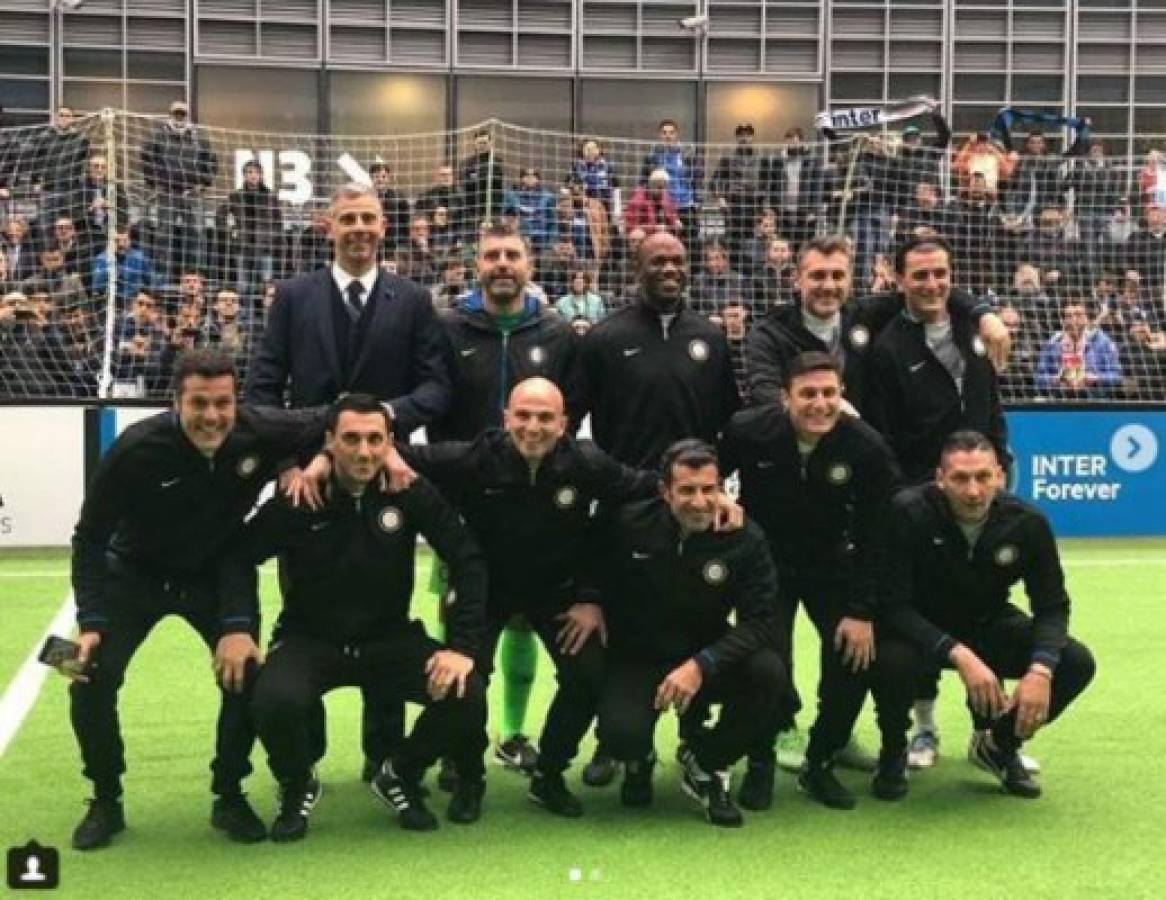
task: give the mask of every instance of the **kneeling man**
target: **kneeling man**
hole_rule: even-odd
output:
[[[673,706],[679,715],[699,718],[712,702],[723,704],[715,727],[707,729],[698,722],[684,722],[685,743],[680,749],[683,789],[701,804],[711,824],[739,827],[743,819],[717,772],[728,768],[787,711],[790,695],[786,669],[772,645],[776,603],[776,572],[762,531],[749,521],[738,532],[713,531],[720,475],[716,450],[699,440],[683,440],[671,446],[662,456],[660,498],[625,505],[599,520],[594,556],[609,633],[608,677],[599,708],[598,740],[617,759],[626,763],[621,799],[626,806],[646,806],[652,801],[653,736],[659,713]]]
[[[1043,513],[1002,490],[1003,474],[992,443],[980,432],[956,431],[944,441],[934,483],[903,490],[893,501],[889,524],[889,566],[883,622],[886,628],[912,640],[939,665],[956,668],[965,685],[979,732],[971,748],[976,762],[997,776],[1007,793],[1026,798],[1039,797],[1041,789],[1022,763],[1018,752],[1023,742],[1058,717],[1091,681],[1096,666],[1088,648],[1067,635],[1070,605],[1053,532]],[[1031,604],[1031,618],[1008,602],[1010,588],[1022,579]],[[1000,685],[1003,678],[1019,679],[1011,698]]]
[[[349,394],[333,404],[325,438],[334,466],[325,504],[317,512],[277,496],[262,507],[244,532],[243,540],[224,566],[224,590],[231,595],[255,595],[255,565],[274,555],[281,554],[283,606],[271,650],[255,684],[252,708],[256,728],[280,788],[279,811],[269,834],[274,841],[293,841],[306,835],[309,815],[322,791],[311,765],[317,756],[318,705],[323,694],[340,686],[358,686],[388,702],[412,701],[425,707],[409,736],[373,781],[373,792],[396,812],[402,828],[432,831],[438,822],[424,804],[420,789],[421,775],[442,754],[450,754],[462,772],[481,778],[486,741],[484,685],[472,664],[485,627],[486,571],[481,552],[450,506],[428,482],[420,478],[402,492],[390,494],[381,488],[382,463],[390,438],[390,419],[379,402],[369,395]],[[430,638],[419,621],[409,619],[418,533],[447,561],[458,601],[447,610],[445,646]],[[453,821],[468,821],[462,807],[478,807],[455,792],[446,815]]]

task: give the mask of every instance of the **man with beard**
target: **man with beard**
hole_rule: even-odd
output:
[[[482,230],[476,262],[478,285],[457,308],[441,317],[451,345],[452,402],[448,413],[432,423],[428,431],[429,441],[471,441],[488,428],[500,428],[511,389],[522,380],[537,376],[550,380],[565,395],[567,414],[573,431],[583,416],[576,338],[567,321],[543,307],[527,290],[531,272],[530,254],[524,239],[508,226],[494,225]],[[496,753],[499,763],[530,774],[537,762],[539,753],[524,734],[524,722],[536,672],[537,647],[529,625],[519,619],[502,634],[499,650],[504,689],[504,710]],[[446,595],[444,580],[439,578],[438,593]]]
[[[842,236],[816,237],[806,243],[799,255],[794,284],[800,303],[771,310],[746,337],[746,398],[752,405],[775,405],[779,403],[789,361],[800,352],[815,350],[825,352],[840,362],[846,388],[843,407],[853,413],[862,407],[862,384],[861,363],[871,337],[870,325],[864,323],[857,304],[849,302],[851,291],[851,243]]]
[[[595,443],[622,463],[638,468],[656,467],[664,450],[678,440],[691,437],[715,443],[725,423],[740,404],[729,345],[722,329],[686,307],[684,296],[688,276],[685,246],[677,237],[659,231],[643,239],[637,259],[638,292],[635,304],[613,313],[589,331],[581,346],[581,361]],[[600,748],[583,777],[587,784],[607,784],[615,775],[615,764]]]

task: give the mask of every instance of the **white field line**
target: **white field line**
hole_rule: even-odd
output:
[[[62,636],[69,634],[72,628],[75,612],[72,592],[68,596],[37,642],[0,699],[0,758],[4,754],[37,700],[40,689],[50,669],[39,662],[38,657],[40,649],[48,635],[55,634]]]

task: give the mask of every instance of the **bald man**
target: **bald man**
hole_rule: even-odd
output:
[[[614,313],[593,327],[581,343],[581,360],[595,443],[625,465],[656,468],[665,449],[681,439],[696,438],[715,445],[725,424],[740,404],[728,342],[721,328],[686,307],[685,292],[688,279],[688,262],[684,244],[671,234],[657,232],[643,240],[636,262],[637,297],[634,304]],[[584,781],[593,787],[609,783],[615,776],[615,763],[601,746],[584,774]]]
[[[660,231],[646,238],[639,249],[636,272],[638,294],[635,304],[615,313],[593,327],[582,343],[581,356],[592,420],[593,437],[600,447],[627,465],[656,467],[663,450],[679,439],[694,437],[714,443],[727,420],[740,404],[728,344],[720,328],[686,307],[685,294],[688,278],[688,262],[684,244],[672,235]]]
[[[581,587],[589,513],[593,500],[618,502],[654,496],[658,479],[655,472],[640,472],[619,464],[592,443],[570,437],[562,392],[548,379],[533,376],[512,389],[504,413],[504,428],[487,429],[472,441],[398,447],[406,463],[437,484],[458,509],[484,548],[489,574],[487,629],[476,664],[485,678],[491,673],[496,644],[506,623],[518,613],[528,620],[557,667],[558,683],[539,742],[540,754],[531,783],[529,798],[559,816],[581,816],[582,806],[562,778],[594,716],[603,677],[604,618],[596,598]]]

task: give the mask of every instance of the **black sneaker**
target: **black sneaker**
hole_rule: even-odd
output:
[[[534,774],[539,758],[539,753],[536,747],[526,736],[519,734],[498,744],[494,755],[495,761],[507,768],[529,776]]]
[[[281,785],[279,789],[279,810],[270,830],[270,837],[273,842],[291,842],[303,839],[307,833],[309,816],[322,795],[322,784],[313,774],[306,783],[295,785]]]
[[[233,841],[241,843],[254,843],[262,841],[267,837],[267,829],[243,794],[217,797],[213,802],[210,822],[213,827],[224,832]]]
[[[384,762],[365,757],[360,777],[362,782],[366,783],[370,783],[379,771]]]
[[[450,757],[443,757],[440,761],[440,765],[437,780],[437,784],[439,789],[447,793],[452,793],[456,791],[458,783],[458,776],[455,765]]]
[[[907,750],[892,753],[880,752],[877,769],[871,784],[872,794],[878,799],[890,801],[899,800],[906,796],[908,789],[907,769],[908,765]]]
[[[591,787],[605,787],[613,782],[619,766],[616,760],[602,751],[602,748],[597,748],[591,760],[584,768],[581,777],[583,783]]]
[[[477,821],[481,815],[482,800],[485,790],[485,778],[476,778],[456,779],[454,790],[447,809],[447,819],[458,824],[469,824]]]
[[[80,851],[87,851],[107,846],[111,841],[113,835],[125,829],[124,811],[120,800],[93,799],[88,802],[89,808],[85,816],[75,829],[72,836],[72,847]]]
[[[976,763],[997,777],[1006,791],[1012,795],[1027,799],[1035,799],[1041,796],[1041,788],[1025,767],[1018,752],[1001,750],[990,745],[990,731],[975,734],[973,748]]]
[[[749,760],[746,771],[737,795],[738,805],[752,811],[762,811],[770,809],[772,805],[776,765],[773,759],[759,761]]]
[[[530,782],[528,798],[558,816],[576,818],[583,815],[583,808],[580,802],[568,789],[561,773],[556,772],[552,773],[536,771]]]
[[[644,760],[635,760],[627,762],[624,766],[624,777],[621,785],[620,796],[621,804],[627,807],[640,808],[651,806],[653,799],[653,775],[656,759],[654,754]]]
[[[374,795],[397,813],[399,824],[403,829],[417,831],[429,831],[437,829],[438,821],[425,805],[416,784],[408,782],[396,774],[390,762],[386,762],[379,773],[370,784],[370,789]]]
[[[856,799],[852,793],[839,782],[833,771],[833,762],[814,763],[807,759],[798,777],[798,787],[813,799],[832,809],[849,810],[856,806]]]
[[[706,817],[711,824],[722,827],[738,827],[743,825],[743,817],[734,803],[721,777],[716,773],[710,774],[702,770],[697,763],[694,754],[688,752],[682,772],[681,789],[703,807]]]

